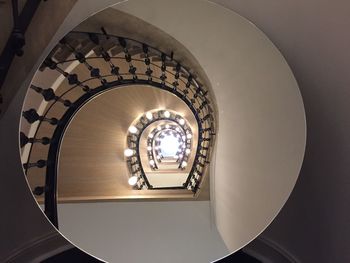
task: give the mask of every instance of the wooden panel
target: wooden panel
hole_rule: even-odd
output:
[[[123,88],[112,90],[100,95],[84,106],[74,118],[67,130],[62,145],[59,163],[59,171],[58,190],[59,200],[64,201],[120,200],[144,198],[149,199],[192,199],[193,195],[190,191],[184,190],[179,191],[149,190],[140,191],[131,189],[127,182],[128,174],[126,163],[124,159],[123,152],[126,146],[126,134],[129,126],[136,118],[148,110],[157,109],[170,109],[181,113],[190,123],[195,133],[197,128],[194,117],[186,105],[171,93],[146,86],[130,86]]]

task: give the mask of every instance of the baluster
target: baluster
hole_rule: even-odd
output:
[[[37,138],[29,138],[22,132],[20,132],[20,142],[21,148],[23,147],[28,143],[40,143],[44,145],[46,145],[50,144],[50,139],[47,137],[42,137],[41,139]]]
[[[47,118],[43,116],[41,116],[37,113],[35,109],[31,109],[27,111],[24,111],[22,114],[22,116],[31,124],[39,120],[42,121],[46,121],[53,125],[57,125],[58,123],[58,119],[56,118]]]
[[[50,88],[46,89],[41,88],[34,85],[31,85],[31,88],[43,96],[45,101],[49,101],[53,100],[61,102],[64,106],[69,107],[73,104],[68,100],[65,100],[56,95],[53,89]]]
[[[46,166],[47,162],[47,161],[41,159],[36,162],[34,163],[27,163],[23,164],[24,169],[27,169],[25,170],[35,167],[42,168]]]
[[[47,187],[41,186],[37,186],[37,188],[36,186],[32,192],[33,194],[37,196],[40,196],[45,192],[46,188]]]

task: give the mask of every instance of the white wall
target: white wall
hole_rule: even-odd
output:
[[[59,213],[60,231],[77,246],[94,255],[109,262],[136,262],[149,263],[160,262],[175,263],[184,262],[203,263],[212,261],[227,255],[228,251],[218,233],[215,226],[211,221],[209,201],[185,202],[130,202],[59,204]]]
[[[210,176],[213,183],[216,224],[225,243],[232,253],[251,241],[267,227],[285,203],[295,185],[301,166],[305,149],[306,133],[305,115],[301,95],[291,70],[281,54],[265,35],[251,23],[233,12],[218,5],[200,0],[148,0],[146,6],[142,0],[130,0],[115,6],[115,8],[140,18],[164,31],[179,41],[192,53],[207,75],[216,99],[219,118],[219,127],[217,139],[215,171]]]

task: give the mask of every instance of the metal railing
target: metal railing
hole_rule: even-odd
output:
[[[214,114],[208,92],[197,79],[194,73],[174,59],[172,54],[168,55],[143,43],[130,39],[102,34],[93,33],[71,32],[56,46],[45,60],[40,69],[56,71],[63,76],[71,87],[67,90],[58,95],[51,87],[40,87],[32,85],[31,88],[43,98],[48,104],[44,112],[40,113],[37,109],[25,109],[22,116],[29,124],[38,123],[37,127],[33,137],[29,137],[21,131],[20,135],[22,147],[30,145],[28,159],[23,164],[26,174],[29,169],[37,168],[46,169],[45,184],[34,188],[32,193],[45,196],[45,213],[53,224],[58,228],[57,209],[57,175],[58,158],[63,137],[66,129],[73,117],[81,107],[98,95],[112,89],[133,85],[146,85],[172,93],[184,102],[194,115],[198,126],[198,142],[194,160],[189,176],[186,181],[185,186],[191,185],[191,190],[195,193],[200,187],[202,175],[210,159],[210,151],[215,133],[215,125]],[[65,71],[63,64],[78,62],[90,73],[90,77],[84,80],[79,78],[78,74]],[[36,144],[48,145],[47,159],[32,160],[32,152]],[[54,126],[53,134],[38,138],[38,132],[41,128],[43,123],[48,123]],[[100,68],[93,66],[95,60],[106,64],[111,71],[105,75]],[[49,116],[57,105],[67,108],[61,116]],[[81,95],[74,101],[69,97],[73,90],[80,90]]]

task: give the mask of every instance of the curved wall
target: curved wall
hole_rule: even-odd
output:
[[[286,201],[293,188],[299,173],[305,148],[306,130],[304,108],[297,84],[290,69],[282,56],[264,34],[248,21],[234,13],[217,5],[203,1],[171,1],[149,0],[145,6],[140,0],[131,0],[115,6],[120,10],[138,17],[168,33],[183,44],[195,57],[203,68],[210,81],[217,101],[219,117],[219,128],[215,168],[212,174],[214,182],[214,204],[216,223],[219,231],[229,249],[235,251],[253,239],[272,221]]]

